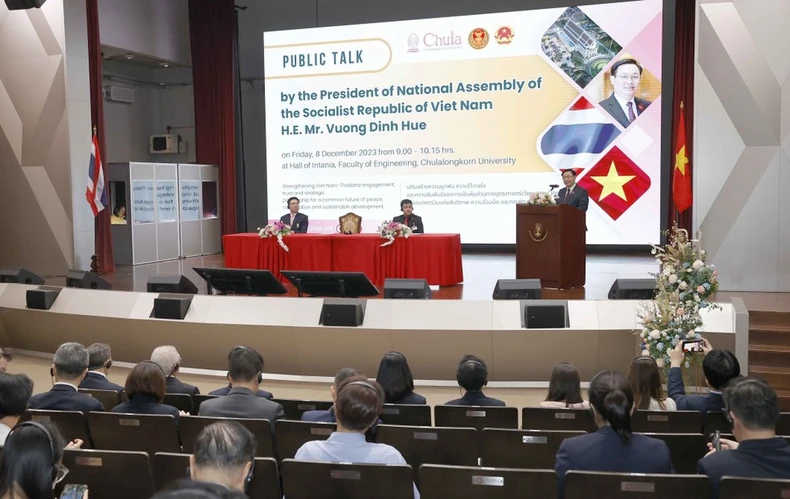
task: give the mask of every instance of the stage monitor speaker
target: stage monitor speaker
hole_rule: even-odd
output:
[[[522,326],[528,329],[560,329],[569,327],[569,321],[567,307],[567,301],[561,300],[534,300],[530,301],[523,301],[521,305],[523,308],[522,312],[523,322]]]
[[[323,300],[319,324],[324,326],[357,327],[363,324],[366,306],[366,300],[358,299],[339,298],[331,299],[332,298]]]
[[[9,11],[10,10],[21,10],[35,8],[40,8],[47,0],[5,0],[5,3]]]
[[[429,285],[426,279],[385,279],[384,286],[384,299],[431,299],[432,293]]]
[[[497,300],[517,300],[538,299],[542,299],[542,292],[540,279],[499,279],[497,282],[493,292],[492,299]]]
[[[654,278],[644,279],[616,279],[613,284],[608,294],[608,299],[648,300],[652,300],[656,292],[656,282]]]
[[[189,310],[193,296],[186,294],[170,294],[162,293],[154,301],[154,307],[151,314],[151,317],[159,319],[183,320]]]
[[[192,294],[198,294],[197,286],[184,276],[177,274],[173,275],[167,274],[155,274],[149,276],[147,283],[147,292],[152,293],[169,293]]]
[[[44,279],[24,268],[17,268],[15,269],[0,269],[0,283],[13,283],[26,284],[41,285],[45,284]]]
[[[42,286],[34,290],[27,290],[26,295],[26,305],[28,309],[43,310],[49,310],[58,296],[61,288],[55,287],[46,287]]]
[[[66,287],[69,288],[95,289],[108,290],[112,288],[111,284],[93,272],[77,270],[70,270],[66,276]]]

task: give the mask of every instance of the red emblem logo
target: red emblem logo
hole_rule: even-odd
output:
[[[478,50],[483,48],[488,45],[489,39],[489,33],[483,28],[476,28],[470,32],[468,39],[470,46]]]
[[[514,37],[514,33],[511,27],[507,26],[501,26],[497,31],[495,38],[498,44],[510,44]]]

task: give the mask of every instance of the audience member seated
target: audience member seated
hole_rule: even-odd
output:
[[[559,362],[553,367],[550,379],[549,390],[546,399],[540,405],[541,407],[558,408],[569,408],[584,409],[589,408],[589,403],[583,400],[581,395],[580,378],[577,370],[573,364],[568,362]]]
[[[231,389],[230,381],[228,386],[211,391],[208,395],[224,396],[228,395],[228,394]],[[264,390],[258,389],[257,396],[269,399],[273,399],[273,394]],[[228,365],[230,365],[230,359],[233,352],[236,348],[245,348],[243,347],[234,347],[228,355]],[[230,369],[230,367],[227,368]]]
[[[263,358],[260,353],[250,348],[244,347],[237,347],[231,352],[228,375],[231,383],[231,389],[227,396],[217,398],[204,401],[200,406],[199,415],[204,416],[246,418],[268,419],[273,424],[276,420],[284,417],[284,411],[281,405],[265,398],[255,396],[262,381]]]
[[[307,411],[302,414],[301,421],[336,423],[335,407],[334,406],[327,410],[317,410]],[[347,379],[361,375],[355,368],[343,368],[338,371],[335,376],[333,385],[330,386],[330,393],[332,401],[336,403],[336,395],[338,387]]]
[[[180,355],[174,346],[169,345],[157,347],[152,353],[151,360],[157,364],[166,375],[166,393],[196,395],[200,393],[197,387],[181,382],[177,377],[182,359]]]
[[[119,392],[123,391],[123,387],[109,381],[108,376],[109,370],[112,365],[112,355],[110,346],[103,343],[95,343],[90,345],[87,349],[89,356],[89,363],[88,372],[85,378],[80,384],[78,388],[87,389],[110,390]]]
[[[669,449],[665,442],[642,435],[632,434],[630,421],[634,401],[630,386],[625,376],[613,371],[605,371],[598,374],[592,379],[588,390],[590,403],[599,431],[566,439],[561,444],[556,456],[555,470],[558,476],[560,492],[559,497],[563,496],[565,473],[571,470],[634,473],[673,473]]]
[[[634,359],[630,367],[629,376],[629,381],[634,397],[634,405],[636,410],[665,411],[674,411],[677,409],[674,399],[664,397],[661,381],[661,375],[655,359],[649,356],[642,356]]]
[[[156,414],[171,415],[178,419],[180,413],[176,408],[162,403],[165,393],[166,382],[164,374],[159,366],[151,361],[141,361],[132,370],[127,377],[125,388],[129,401],[114,407],[111,412],[122,413],[145,414]]]
[[[385,394],[385,403],[421,405],[426,403],[426,398],[414,392],[414,380],[406,358],[401,353],[393,351],[385,354],[381,361],[376,379],[377,383],[381,386]]]
[[[10,432],[16,425],[22,415],[26,412],[33,389],[33,382],[30,378],[23,374],[15,375],[4,373],[0,373],[0,446],[4,445],[7,437]]]
[[[187,479],[182,479],[174,482],[155,494],[151,499],[247,499],[247,495],[242,492],[228,489],[221,485],[203,482],[197,482]]]
[[[444,405],[479,406],[506,406],[505,402],[497,399],[488,397],[482,392],[482,388],[487,385],[487,367],[483,360],[477,357],[470,355],[465,355],[460,362],[457,371],[457,382],[466,392],[462,398],[449,401]]]
[[[0,499],[53,499],[55,486],[64,479],[68,471],[62,464],[64,448],[79,448],[81,441],[76,441],[66,446],[63,438],[55,425],[45,422],[28,422],[17,425],[8,436],[0,456]]]
[[[698,462],[698,472],[706,475],[711,479],[715,492],[722,476],[729,476],[753,478],[790,479],[790,447],[784,438],[776,436],[775,428],[780,418],[780,409],[777,394],[768,384],[758,378],[748,377],[735,379],[728,384],[723,393],[728,418],[732,426],[732,432],[737,441],[721,439],[721,451],[716,451],[710,443],[711,452]]]
[[[681,367],[685,359],[681,341],[670,353],[671,367],[669,371],[668,382],[669,397],[675,401],[678,410],[695,410],[705,413],[709,411],[719,411],[725,409],[721,391],[730,380],[740,376],[740,367],[737,358],[729,351],[717,349],[713,349],[708,341],[705,340],[702,348],[704,356],[702,366],[707,385],[711,389],[707,395],[686,395],[681,371]]]
[[[400,452],[390,445],[365,442],[365,433],[376,421],[383,408],[384,392],[377,383],[362,376],[354,376],[343,381],[338,387],[335,400],[336,404],[337,430],[324,441],[311,441],[304,444],[296,453],[295,460],[382,464],[407,464]],[[414,490],[414,499],[419,499],[419,494],[415,485]]]
[[[7,372],[8,363],[12,361],[14,356],[10,353],[4,348],[0,347],[0,373],[3,373]]]
[[[54,385],[50,391],[34,395],[30,400],[30,409],[84,411],[103,411],[104,408],[100,401],[86,394],[78,392],[78,386],[85,376],[87,372],[89,361],[89,355],[87,351],[80,343],[63,343],[56,351],[50,373],[54,380]]]
[[[202,430],[195,441],[194,452],[190,459],[190,477],[196,481],[217,484],[232,490],[244,492],[249,478],[251,479],[257,445],[254,435],[239,423],[232,421],[224,421],[209,425]]]

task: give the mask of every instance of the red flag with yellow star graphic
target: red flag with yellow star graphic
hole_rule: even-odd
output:
[[[675,149],[676,154],[673,171],[672,186],[673,198],[675,206],[680,214],[692,206],[691,165],[689,159],[686,154],[686,147],[687,141],[683,102],[681,104],[679,121]]]
[[[596,202],[612,219],[616,220],[626,211],[649,189],[651,184],[650,177],[643,171],[617,147],[615,146],[594,165],[583,178],[578,181],[579,185],[588,191],[590,199]]]

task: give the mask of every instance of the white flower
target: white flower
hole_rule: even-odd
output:
[[[644,331],[640,334],[640,337],[644,339],[645,338],[647,337],[647,333],[648,332]]]
[[[696,335],[695,331],[692,330],[687,333],[687,337],[692,338],[694,338]]]
[[[685,271],[688,273],[692,273],[693,271],[693,269],[691,268],[689,268]]]
[[[704,263],[700,260],[696,260],[693,264],[692,266],[694,270],[697,270],[703,266],[704,266]]]
[[[642,352],[642,356],[649,356],[650,354],[651,353],[647,350],[643,350]]]
[[[664,359],[662,358],[658,358],[657,360],[656,358],[656,363],[659,368],[663,368],[664,364]]]
[[[687,289],[688,285],[685,281],[681,281],[679,285],[679,289],[682,290],[683,290]]]
[[[653,339],[659,339],[660,337],[660,331],[656,330],[654,330],[650,333],[650,337]]]
[[[663,339],[664,338],[667,338],[668,336],[668,334],[665,330],[662,334]]]
[[[669,282],[672,284],[676,283],[678,281],[678,277],[676,274],[673,274],[669,275]]]
[[[701,256],[704,257],[706,256],[706,252],[705,250],[701,250],[700,253]]]

